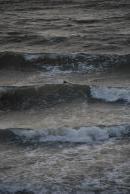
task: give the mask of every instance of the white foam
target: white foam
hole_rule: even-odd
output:
[[[64,72],[69,73],[74,71],[79,72],[87,72],[89,73],[95,71],[100,71],[103,69],[100,67],[95,67],[95,65],[91,64],[92,63],[88,64],[87,65],[87,61],[83,63],[82,62],[78,62],[78,65],[76,69],[75,67],[75,63],[72,63],[71,61],[70,65],[70,69],[64,70],[66,69],[62,70],[61,71],[62,64],[59,65],[49,64],[47,66],[43,64],[41,64],[39,65],[48,71],[52,71],[53,73],[57,73]],[[46,56],[50,59],[52,60],[52,61],[57,59],[57,61],[59,57],[60,59],[60,55],[56,54],[57,53],[41,54],[37,53],[31,54],[32,53],[28,53],[23,55],[25,60],[32,62],[34,60],[36,60],[40,58],[44,60],[44,59]],[[64,54],[61,54],[61,57],[70,57],[71,59],[75,59],[76,55],[77,54],[70,54],[72,55],[66,54],[68,55]],[[73,68],[71,68],[72,67],[73,65]]]
[[[120,88],[105,87],[103,86],[97,87],[99,86],[92,86],[90,87],[91,91],[91,95],[93,98],[98,99],[104,100],[108,102],[115,102],[119,100],[123,100],[129,102],[130,102],[130,89]]]
[[[25,60],[30,61],[40,58],[42,55],[40,54],[31,54],[27,53],[29,54],[24,54],[24,56]]]
[[[81,72],[89,72],[87,73],[92,72],[96,70],[97,70],[93,65],[89,65],[80,63],[78,66],[78,71]]]
[[[40,58],[44,59],[46,56],[50,58],[48,59],[53,59],[51,60],[57,59],[59,55],[58,55],[55,53],[51,53],[47,54],[45,53],[39,54],[41,53],[36,53],[30,54],[32,53],[26,53],[28,54],[24,54],[25,61],[26,60],[30,61],[35,60]],[[64,56],[65,56],[65,55],[64,54]]]
[[[61,142],[80,143],[92,143],[101,142],[107,140],[112,137],[120,137],[123,135],[125,135],[130,134],[130,127],[123,125],[125,126],[120,126],[102,127],[95,127],[97,126],[91,127],[82,127],[78,129],[69,128],[59,129],[48,129],[38,130],[20,129],[12,129],[11,131],[16,135],[22,139],[24,141],[43,142]]]

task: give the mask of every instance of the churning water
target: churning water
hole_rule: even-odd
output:
[[[57,0],[0,0],[0,194],[116,194],[130,194],[130,82],[130,59],[129,44],[130,36],[129,13],[130,4],[128,0]]]

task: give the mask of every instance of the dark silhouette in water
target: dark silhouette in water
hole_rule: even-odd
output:
[[[69,84],[69,82],[64,80],[63,81],[64,84]]]

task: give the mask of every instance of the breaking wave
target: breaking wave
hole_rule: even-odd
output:
[[[130,103],[130,90],[126,88],[118,88],[106,87],[100,86],[102,87],[92,86],[90,90],[91,95],[94,99],[98,99],[103,100],[107,102],[114,102],[121,101],[125,101],[129,103]]]
[[[27,53],[20,53],[2,52],[4,53],[0,53],[0,69],[16,69],[24,71],[29,70],[39,69],[43,71],[54,71],[54,69],[58,69],[60,71],[81,71],[85,72],[102,71],[109,69],[112,69],[117,68],[115,69],[125,68],[129,69],[130,57],[130,55],[101,55],[82,53],[62,54],[63,53],[56,54],[58,53],[33,53],[35,54]]]
[[[12,129],[8,129],[0,130],[0,140],[3,141],[7,141],[9,140],[16,141],[24,143],[44,143],[48,142],[67,143],[83,143],[92,144],[96,143],[103,142],[110,139],[111,138],[118,138],[129,137],[130,135],[130,125],[117,125],[113,126],[103,126],[83,127],[78,128],[80,129],[70,128],[48,129],[44,129],[40,130],[19,128]]]
[[[28,109],[32,108],[41,107],[39,108],[49,107],[58,103],[68,102],[73,100],[76,99],[82,99],[86,100],[90,102],[94,100],[99,101],[111,102],[115,103],[116,102],[120,103],[121,102],[130,103],[130,89],[128,88],[102,87],[96,86],[92,86],[67,83],[69,84],[48,84],[41,86],[23,86],[19,87],[19,86],[0,87],[0,109],[2,110],[6,110],[8,109],[13,110]]]

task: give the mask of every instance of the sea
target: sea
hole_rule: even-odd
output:
[[[12,0],[0,0],[0,194],[130,194],[130,21],[130,0]]]

